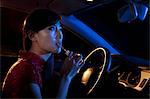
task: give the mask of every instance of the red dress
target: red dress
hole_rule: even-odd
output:
[[[20,57],[17,62],[12,65],[7,74],[4,80],[2,88],[3,96],[6,97],[16,98],[27,97],[32,97],[32,96],[29,91],[28,89],[29,85],[29,83],[34,83],[38,84],[42,89],[42,74],[44,63],[45,63],[44,60],[41,59],[41,57],[33,53],[29,52],[21,52],[20,55]]]

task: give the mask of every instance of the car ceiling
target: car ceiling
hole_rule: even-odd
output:
[[[117,12],[119,8],[126,4],[126,2],[118,0],[94,0],[94,2],[86,2],[86,0],[2,0],[1,3],[0,7],[3,7],[9,9],[15,9],[16,11],[15,13],[19,12],[22,19],[20,19],[21,23],[25,17],[25,15],[34,9],[39,8],[48,8],[54,11],[59,14],[66,15],[74,14],[75,16],[84,22],[93,29],[105,39],[109,42],[115,47],[119,50],[126,54],[133,56],[142,57],[140,58],[148,59],[149,55],[148,54],[149,50],[148,43],[149,39],[148,18],[149,15],[147,15],[145,20],[143,21],[135,21],[132,23],[119,23],[117,17]],[[13,27],[13,25],[19,26],[20,28],[19,22],[16,20],[11,19],[7,21],[11,21],[16,22],[18,23],[10,24],[11,26],[9,27]],[[4,12],[8,11],[7,14],[8,16],[12,14],[12,13],[7,10]],[[144,0],[147,1],[149,0]]]
[[[86,0],[20,0],[22,1],[18,0],[2,0],[1,3],[1,7],[7,7],[19,10],[24,12],[28,12],[27,13],[31,11],[36,8],[48,8],[58,13],[59,14],[68,14],[66,15],[82,10],[88,8],[92,8],[96,6],[101,5],[105,3],[108,3],[115,0],[94,0],[94,2],[90,3],[91,2],[86,2]]]

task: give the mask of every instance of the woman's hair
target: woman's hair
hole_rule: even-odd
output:
[[[50,26],[54,24],[60,20],[61,18],[59,15],[52,11],[48,9],[37,9],[35,10],[28,15],[25,20],[23,26],[23,49],[25,50],[29,50],[31,46],[32,42],[31,44],[31,41],[28,36],[29,33],[36,33],[41,30],[48,26]]]

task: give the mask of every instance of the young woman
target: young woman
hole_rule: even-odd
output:
[[[47,9],[38,9],[34,11],[29,15],[28,15],[24,23],[23,34],[23,45],[24,51],[20,51],[20,57],[17,62],[12,65],[7,74],[4,80],[2,88],[2,93],[4,98],[22,98],[26,97],[33,98],[40,98],[44,97],[42,92],[44,88],[43,83],[46,83],[45,79],[52,76],[53,74],[53,68],[54,64],[52,58],[54,53],[60,53],[61,51],[63,36],[61,29],[62,29],[60,22],[61,18],[55,13]],[[73,52],[70,52],[67,59],[65,61],[63,65],[63,67],[61,71],[61,77],[56,97],[59,98],[65,98],[67,95],[69,85],[73,77],[76,75],[77,71],[84,64],[80,65],[80,64],[82,60],[82,55],[78,56],[78,54],[74,54]],[[48,69],[46,66],[45,68],[47,62],[48,64]],[[42,76],[45,75],[46,73],[46,76]]]

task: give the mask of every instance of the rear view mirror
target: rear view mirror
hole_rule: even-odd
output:
[[[143,21],[145,18],[148,11],[148,7],[142,4],[136,4],[138,3],[135,4],[137,9],[138,15],[138,17],[137,18]]]
[[[137,18],[138,14],[136,7],[134,3],[128,3],[130,4],[123,6],[120,10],[119,8],[118,14],[118,18],[119,22],[123,22],[121,23],[126,22],[130,22],[135,19]]]

